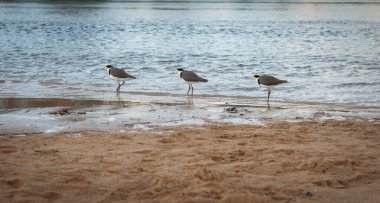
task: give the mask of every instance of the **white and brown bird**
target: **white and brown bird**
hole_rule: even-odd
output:
[[[258,84],[263,86],[267,88],[268,90],[268,95],[267,100],[268,110],[270,107],[269,102],[269,98],[273,87],[277,86],[278,85],[283,83],[287,83],[289,81],[283,80],[281,80],[273,76],[267,75],[255,75],[251,78],[258,81]]]
[[[191,71],[187,71],[181,68],[178,68],[177,71],[178,75],[189,85],[189,90],[188,88],[187,96],[189,93],[191,88],[192,92],[191,95],[193,95],[193,84],[195,83],[204,82],[208,82],[208,80],[203,78],[199,76],[195,73]]]
[[[125,84],[125,81],[132,80],[132,79],[136,79],[134,76],[130,75],[127,73],[122,69],[113,67],[112,65],[108,65],[104,67],[104,70],[108,72],[109,76],[112,80],[116,80],[118,82],[118,86],[116,90],[116,92],[118,92],[119,94],[120,88],[121,86]]]

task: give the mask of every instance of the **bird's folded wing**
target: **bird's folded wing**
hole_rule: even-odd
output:
[[[192,82],[206,82],[209,80],[202,78],[195,73],[190,71],[183,71],[182,76],[182,77],[185,81]]]
[[[135,79],[135,77],[131,75],[130,75],[127,73],[122,69],[113,68],[112,70],[111,68],[111,75],[112,75],[119,78],[131,78]]]

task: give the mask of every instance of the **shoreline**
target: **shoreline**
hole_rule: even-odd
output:
[[[262,125],[284,121],[293,122],[314,121],[323,122],[331,120],[345,120],[366,121],[376,123],[380,123],[380,108],[374,107],[358,107],[323,104],[279,102],[275,101],[271,102],[271,109],[266,109],[266,102],[260,101],[251,102],[246,99],[230,97],[216,97],[198,96],[190,97],[177,95],[168,97],[154,95],[143,100],[127,100],[122,98],[116,100],[46,98],[0,98],[0,127],[0,136],[9,135],[21,135],[45,133],[47,134],[56,133],[84,132],[88,131],[95,132],[122,132],[134,130],[139,131],[147,131],[166,126],[198,126],[217,123]]]
[[[270,123],[264,126],[260,125],[209,124],[192,127],[176,126],[162,126],[152,131],[99,132],[65,133],[38,134],[31,136],[0,136],[0,201],[75,202],[101,202],[120,201],[143,202],[290,202],[377,202],[380,198],[378,192],[380,188],[380,151],[378,147],[380,143],[380,124],[371,122],[345,121],[330,120],[325,122],[308,121],[300,122],[280,122]]]

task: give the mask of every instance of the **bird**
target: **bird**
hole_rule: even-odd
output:
[[[118,82],[118,86],[116,90],[117,93],[121,92],[120,91],[120,87],[125,84],[125,81],[129,80],[136,79],[134,76],[130,75],[127,73],[122,69],[113,67],[112,65],[106,65],[103,69],[108,72],[109,76],[112,80],[116,80]]]
[[[269,102],[269,98],[273,87],[283,83],[287,83],[289,81],[285,80],[282,80],[277,78],[273,76],[267,75],[255,75],[251,78],[254,80],[257,80],[259,85],[262,85],[268,89],[268,93],[267,102],[268,110],[270,107]]]
[[[193,84],[195,83],[204,82],[208,82],[208,80],[203,78],[199,76],[195,73],[191,71],[187,71],[181,68],[179,68],[177,69],[177,73],[189,86],[189,88],[187,94],[188,96],[191,88],[192,92],[191,95],[193,95]]]

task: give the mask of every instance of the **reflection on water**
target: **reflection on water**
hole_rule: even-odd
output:
[[[127,100],[151,98],[149,94],[180,95],[186,91],[186,87],[176,74],[174,69],[180,67],[195,71],[210,80],[205,84],[196,84],[197,94],[255,97],[264,100],[266,95],[265,89],[260,89],[257,84],[249,79],[253,74],[273,74],[290,82],[274,90],[271,99],[275,101],[337,103],[380,107],[380,69],[378,63],[380,59],[380,4],[343,4],[231,3],[131,3],[102,1],[104,2],[66,3],[0,3],[0,97],[67,98],[77,99],[116,100],[114,92],[115,84],[102,69],[104,65],[111,64],[125,69],[138,79],[125,83],[120,96]],[[140,95],[132,94],[139,91]]]
[[[187,97],[187,102],[189,105],[193,105],[194,104],[193,97],[192,95],[188,96]]]

